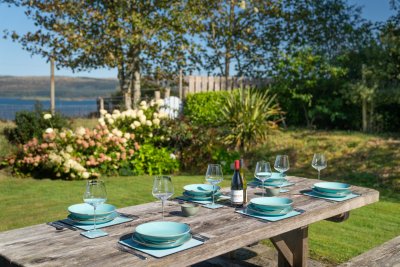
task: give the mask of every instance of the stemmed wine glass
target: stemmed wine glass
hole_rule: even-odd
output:
[[[153,196],[161,200],[162,204],[162,220],[164,220],[164,205],[166,200],[171,197],[174,193],[174,189],[171,178],[170,176],[155,176],[154,179],[152,192]]]
[[[212,200],[212,204],[207,206],[212,208],[213,207],[217,206],[215,203],[214,199],[215,189],[215,185],[219,184],[223,179],[223,177],[222,168],[220,164],[208,164],[206,175],[206,181],[213,185]]]
[[[277,155],[275,161],[274,166],[275,170],[277,170],[280,174],[281,177],[284,177],[284,173],[289,170],[290,166],[289,161],[289,159],[287,155]]]
[[[327,166],[327,161],[324,155],[325,154],[319,153],[315,153],[313,157],[312,164],[311,164],[313,168],[315,168],[318,172],[318,179],[320,179],[320,172],[321,170],[326,168]]]
[[[90,231],[84,232],[88,235],[93,237],[98,236],[106,235],[107,234],[103,231],[98,229],[96,229],[96,208],[100,205],[106,202],[107,198],[107,194],[104,182],[100,180],[89,180],[86,184],[86,189],[84,194],[83,197],[84,202],[93,206],[94,212],[94,222],[93,229],[89,230]]]
[[[272,176],[272,173],[271,168],[269,162],[264,161],[261,161],[257,162],[255,170],[255,177],[262,182],[262,186],[263,192],[262,190],[262,195],[264,198],[264,184],[265,180],[266,180]]]

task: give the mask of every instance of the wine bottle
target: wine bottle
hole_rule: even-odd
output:
[[[241,158],[240,163],[240,171],[239,171],[241,175],[243,182],[243,204],[246,204],[248,200],[247,193],[247,183],[244,172],[245,167],[243,158]]]
[[[243,185],[244,187],[243,179],[240,173],[240,161],[235,159],[234,164],[234,172],[231,183],[231,205],[235,207],[239,207],[243,206]]]

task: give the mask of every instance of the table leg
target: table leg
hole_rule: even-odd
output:
[[[294,267],[307,267],[308,251],[308,226],[305,226],[271,238],[272,243],[278,251],[278,267],[285,267],[289,266]]]

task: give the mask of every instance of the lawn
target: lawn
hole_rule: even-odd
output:
[[[348,132],[336,132],[312,131],[296,129],[270,133],[267,141],[245,155],[249,166],[248,176],[250,176],[256,160],[261,158],[272,161],[277,153],[285,153],[289,155],[291,163],[289,174],[315,178],[317,173],[310,165],[313,153],[319,151],[324,151],[328,158],[328,168],[321,172],[322,180],[343,181],[353,184],[378,189],[381,194],[380,202],[352,211],[350,219],[342,223],[320,222],[311,225],[309,237],[311,257],[334,265],[343,262],[400,234],[400,139],[395,136],[382,136]],[[64,181],[47,179],[37,180],[29,178],[14,178],[5,170],[1,170],[0,176],[0,232],[62,218],[66,216],[66,207],[73,203],[81,202],[85,181]],[[151,194],[152,178],[148,176],[138,176],[136,177],[105,177],[109,196],[109,202],[119,207],[154,201]],[[184,184],[203,182],[204,176],[179,175],[174,177],[175,190],[180,191]],[[231,174],[226,174],[223,185],[228,187]],[[0,143],[4,154],[4,146],[9,146],[0,135]],[[198,170],[201,175],[205,170]],[[80,120],[78,124],[86,121]],[[24,214],[23,220],[20,214]]]

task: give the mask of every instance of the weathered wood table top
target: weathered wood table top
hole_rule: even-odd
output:
[[[188,223],[194,232],[202,234],[211,238],[202,245],[159,259],[149,256],[144,260],[116,248],[116,244],[121,237],[131,234],[137,225],[147,222],[161,219],[161,202],[155,202],[118,209],[122,212],[137,215],[139,219],[126,223],[104,228],[110,236],[94,239],[88,239],[80,235],[80,231],[65,230],[57,232],[54,227],[42,224],[0,233],[0,266],[7,266],[173,266],[187,266],[228,252],[270,237],[280,254],[286,257],[287,262],[280,260],[280,266],[292,265],[297,266],[305,266],[307,254],[307,226],[315,222],[339,215],[357,208],[370,204],[379,200],[379,192],[372,189],[353,186],[352,190],[362,196],[341,202],[334,202],[322,199],[314,198],[300,194],[300,190],[309,189],[317,180],[289,176],[288,180],[296,184],[286,188],[291,191],[279,195],[292,198],[296,209],[304,210],[305,212],[297,216],[275,222],[270,222],[239,214],[235,212],[234,208],[227,206],[223,208],[213,210],[202,207],[195,217],[182,217],[178,201],[168,201],[165,208],[166,220]],[[259,196],[261,189],[249,188],[249,198]]]

